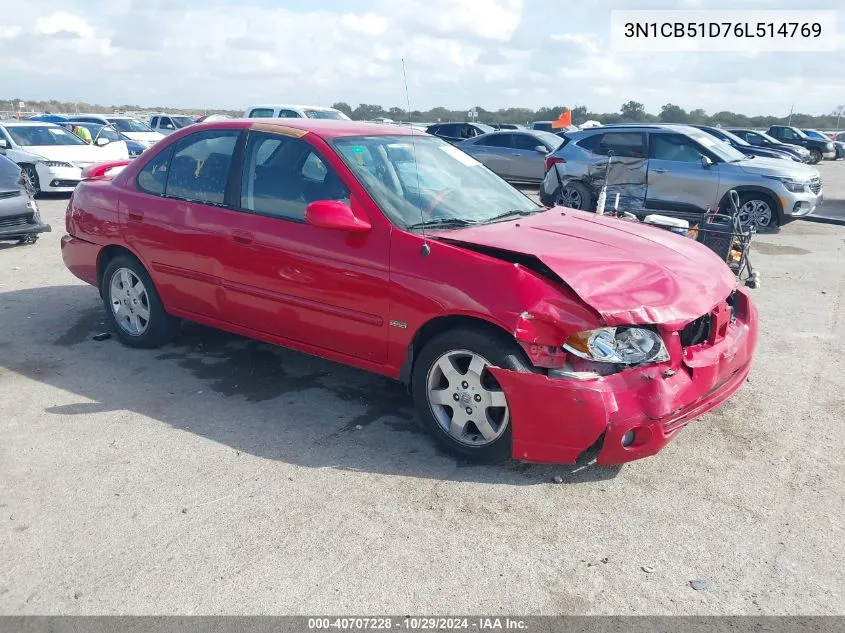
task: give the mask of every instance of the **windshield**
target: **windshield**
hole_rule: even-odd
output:
[[[743,146],[750,146],[750,144],[746,141],[740,137],[727,130],[721,129],[718,131],[727,138],[738,145]]]
[[[190,117],[186,116],[172,116],[170,117],[177,129],[183,128],[193,124],[194,120]]]
[[[17,145],[24,147],[33,146],[52,146],[85,145],[86,143],[78,137],[65,129],[56,125],[44,125],[42,126],[10,126],[6,128],[7,131]]]
[[[140,133],[153,131],[150,127],[141,122],[134,119],[126,118],[108,118],[109,122],[112,123],[115,128],[121,132]]]
[[[476,223],[488,221],[509,212],[535,212],[543,209],[461,150],[438,138],[420,135],[412,137],[402,136],[351,137],[334,139],[332,145],[379,206],[393,222],[403,227],[425,223],[449,222]]]
[[[760,133],[756,133],[765,140],[771,143],[776,144],[785,144],[779,140],[767,134],[768,133],[758,132]]]
[[[107,139],[111,142],[119,141],[122,140],[121,136],[111,125],[106,126],[90,123],[73,123],[72,125],[85,128],[89,131],[94,142],[99,138],[103,138]]]
[[[347,116],[341,112],[336,110],[328,110],[306,109],[305,113],[308,118],[317,119],[345,120],[349,120]]]
[[[722,160],[726,162],[735,162],[741,160],[745,160],[746,156],[728,144],[707,133],[696,130],[697,131],[691,131],[687,134]]]

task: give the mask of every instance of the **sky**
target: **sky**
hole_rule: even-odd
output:
[[[794,102],[795,112],[826,114],[845,101],[845,4],[842,0],[766,1],[760,0],[582,1],[547,0],[207,0],[192,3],[182,0],[0,0],[0,98],[219,109],[240,109],[259,102],[331,105],[338,101],[405,107],[401,60],[405,58],[412,109],[483,107],[587,106],[591,111],[612,112],[627,100],[641,101],[651,113],[670,101],[686,109],[727,110],[749,114],[787,115]],[[610,9],[669,9],[673,8],[742,9],[839,9],[838,50],[826,53],[627,53],[612,51],[609,39]]]

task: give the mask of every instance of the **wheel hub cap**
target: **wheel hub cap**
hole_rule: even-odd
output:
[[[148,328],[150,316],[149,296],[143,283],[133,271],[127,268],[119,268],[112,276],[109,286],[109,298],[117,324],[123,331],[132,336],[141,336]]]

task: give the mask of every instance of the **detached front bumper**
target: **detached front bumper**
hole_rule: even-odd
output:
[[[597,443],[602,443],[596,461],[603,466],[620,464],[656,454],[689,423],[725,402],[738,390],[748,376],[757,339],[757,313],[745,290],[739,289],[741,299],[737,319],[727,324],[718,342],[681,349],[679,340],[666,341],[673,359],[666,363],[629,369],[617,374],[586,381],[552,378],[542,374],[522,373],[496,368],[491,369],[507,395],[513,434],[513,458],[523,461],[553,463],[574,463],[579,455]]]

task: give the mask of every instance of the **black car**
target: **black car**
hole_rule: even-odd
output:
[[[835,159],[840,159],[845,158],[845,137],[841,140],[832,140],[836,152]],[[802,129],[802,131],[809,137],[814,139],[830,141],[831,139],[819,130],[813,129]]]
[[[742,128],[727,128],[728,131],[744,140],[752,146],[770,149],[775,149],[789,153],[794,156],[800,161],[805,163],[810,161],[810,152],[805,148],[799,146],[786,144],[772,137],[767,134],[750,129]]]
[[[33,194],[32,190],[18,165],[0,153],[0,241],[16,241],[20,243],[30,243],[36,241],[40,232],[47,232],[51,230],[50,226],[42,222]]]
[[[702,130],[727,143],[739,151],[746,156],[753,157],[774,158],[791,160],[802,162],[799,158],[790,152],[770,147],[762,147],[752,145],[740,137],[725,129],[703,125],[689,124],[689,126]]]
[[[778,125],[774,125],[769,128],[767,134],[780,141],[787,144],[806,148],[810,153],[810,164],[814,164],[818,163],[823,159],[834,159],[836,156],[836,151],[832,141],[828,139],[822,140],[809,137],[797,127]]]
[[[523,125],[519,124],[503,123],[498,124],[491,124],[491,128],[492,127],[497,130],[522,130],[527,128]]]
[[[427,133],[437,136],[451,143],[456,143],[477,136],[495,131],[493,127],[482,123],[466,122],[459,122],[457,123],[437,123],[429,126],[426,130]]]

